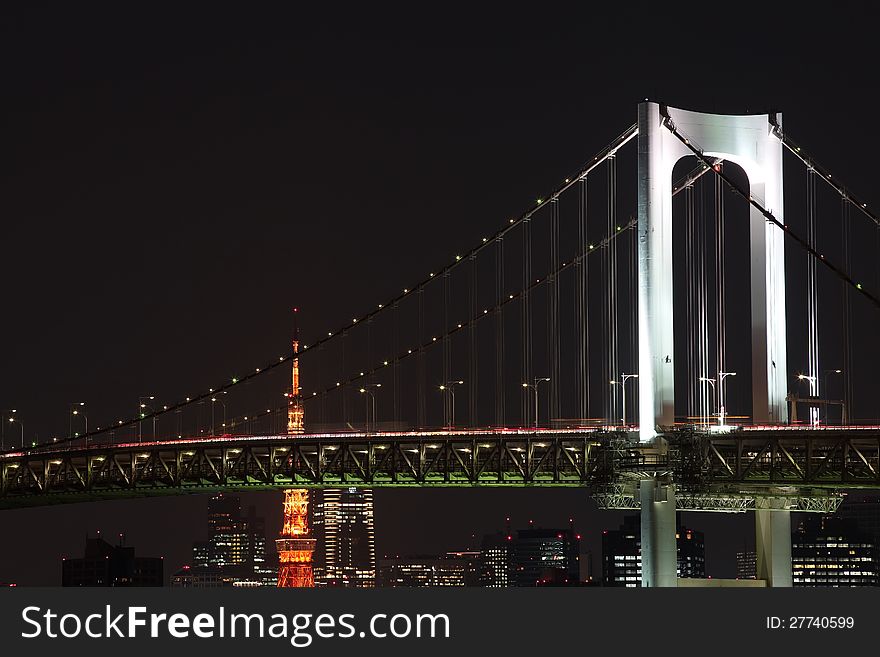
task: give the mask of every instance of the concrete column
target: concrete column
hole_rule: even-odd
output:
[[[755,510],[756,526],[757,579],[766,581],[769,587],[792,587],[791,540],[791,524],[790,511],[784,510]]]
[[[638,118],[638,244],[639,406],[640,440],[645,443],[654,439],[657,427],[674,425],[674,378],[672,204],[672,166],[684,153],[679,143],[670,139],[670,133],[662,124],[659,106],[655,103],[640,103]]]
[[[677,587],[677,577],[676,503],[674,485],[654,478],[640,481],[642,587]]]
[[[750,272],[751,294],[752,370],[753,419],[755,423],[787,423],[788,411],[786,400],[787,388],[786,326],[785,307],[784,236],[781,230],[771,223],[754,207],[750,207]],[[768,157],[767,169],[776,175],[769,176],[771,184],[759,183],[750,184],[750,194],[766,204],[769,210],[782,220],[782,180],[781,161]]]

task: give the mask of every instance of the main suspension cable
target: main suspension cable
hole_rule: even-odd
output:
[[[724,171],[712,166],[708,157],[703,154],[702,150],[693,145],[692,140],[681,134],[670,120],[664,120],[664,125],[702,162],[727,184],[730,189],[743,198],[769,221],[781,230],[818,261],[870,302],[875,307],[880,309],[880,299],[874,294],[865,289],[863,285],[854,280],[839,267],[831,262],[821,253],[809,245],[805,239],[790,229],[788,225],[781,221],[760,202],[740,187]]]
[[[101,426],[79,435],[59,439],[52,444],[56,445],[76,441],[87,441],[92,437],[134,425],[142,421],[177,411],[261,376],[292,360],[295,354],[291,350],[284,355],[251,371],[162,407],[127,419],[121,419],[108,426]],[[601,150],[578,170],[548,194],[547,198],[557,197],[578,182],[638,135],[638,124],[633,124]],[[433,279],[433,275],[422,280],[411,288],[407,288],[386,303],[379,304],[370,311],[341,328],[330,332],[309,346],[302,345],[297,356],[302,357],[308,352],[337,339],[347,330],[357,323],[374,317],[413,292],[425,288]],[[517,218],[512,218],[491,236],[483,238],[481,243],[474,247],[463,256],[459,256],[441,269],[441,273],[454,268],[466,257],[479,252],[515,228],[543,207],[543,197]]]
[[[589,417],[589,322],[586,310],[586,299],[588,292],[588,269],[586,260],[579,260],[576,266],[576,287],[575,312],[576,320],[575,324],[577,351],[577,368],[576,391],[578,403],[578,419],[585,419]],[[588,244],[588,180],[585,176],[580,182],[578,189],[578,244]]]

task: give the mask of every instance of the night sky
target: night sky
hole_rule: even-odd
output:
[[[797,19],[763,3],[756,21],[743,3],[727,5],[729,14],[708,3],[687,16],[652,2],[648,11],[628,2],[614,14],[589,3],[457,12],[440,5],[390,13],[370,6],[272,10],[241,5],[234,9],[125,3],[99,9],[68,4],[29,3],[0,10],[0,217],[0,409],[18,408],[27,440],[67,434],[69,402],[86,400],[91,427],[134,414],[139,395],[176,399],[286,351],[291,333],[290,307],[302,306],[305,339],[338,327],[498,228],[635,121],[637,103],[647,97],[680,107],[726,113],[784,111],[786,131],[871,205],[880,203],[876,182],[876,38],[866,32],[872,22],[845,10]],[[125,532],[140,554],[166,556],[166,574],[188,560],[190,542],[204,536],[204,496],[1,511],[0,582],[60,584],[60,555],[79,555],[85,534]],[[375,494],[379,553],[429,553],[465,547],[474,535],[502,528],[507,515],[515,526],[575,523],[597,558],[600,532],[619,523],[619,514],[598,512],[583,490],[418,490]],[[706,531],[708,571],[715,576],[733,575],[733,552],[752,540],[751,518],[688,514],[683,522]],[[274,533],[280,523],[279,494],[247,494],[243,502],[257,504]],[[4,429],[6,443],[19,437],[18,424]]]

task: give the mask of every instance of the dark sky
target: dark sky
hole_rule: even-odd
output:
[[[97,9],[67,4],[29,3],[0,12],[0,282],[0,408],[18,408],[28,440],[66,434],[69,402],[87,400],[91,426],[133,414],[139,395],[175,399],[285,351],[290,333],[290,306],[307,308],[306,337],[332,329],[425,274],[520,211],[636,120],[636,103],[647,96],[679,107],[724,112],[783,110],[786,130],[870,203],[879,203],[876,184],[876,43],[865,17],[840,7],[832,15],[796,16],[762,2],[757,21],[743,3],[721,7],[707,2],[678,15],[669,5],[624,3],[532,6],[523,12],[508,4],[494,11],[415,7],[395,12],[333,4],[324,11],[292,3],[286,10],[122,4]],[[0,579],[39,584],[58,583],[60,554],[78,553],[86,531],[125,532],[144,554],[165,554],[177,565],[201,532],[205,499],[187,497],[3,512],[5,529],[0,547]],[[458,548],[474,533],[502,527],[504,515],[552,526],[571,517],[596,546],[600,530],[617,522],[617,514],[599,514],[581,491],[439,491],[380,492],[376,497],[380,552],[422,552]],[[690,515],[686,522],[707,527],[710,574],[731,575],[732,554],[749,522]],[[269,517],[276,512],[277,495],[252,496]]]

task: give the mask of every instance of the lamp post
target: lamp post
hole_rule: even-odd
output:
[[[211,423],[212,435],[215,435],[215,426],[214,413],[215,403],[219,402],[223,407],[223,422],[222,426],[225,428],[226,424],[227,410],[225,402],[224,402],[215,396],[211,398]]]
[[[0,422],[0,449],[5,449],[5,422]],[[2,409],[2,413],[4,416],[8,413],[12,415],[17,414],[17,409]]]
[[[550,382],[550,377],[536,377],[533,383],[525,382],[521,385],[525,388],[530,388],[534,390],[535,404],[535,409],[534,428],[537,430],[539,422],[539,384],[543,382]]]
[[[827,379],[829,374],[838,374],[838,375],[842,373],[842,369],[831,369],[829,370],[824,370],[823,375],[823,385],[822,389],[826,398],[829,398],[828,390],[828,386]],[[828,422],[828,410],[826,404],[825,413],[825,419],[826,425]],[[845,397],[844,393],[841,397]],[[842,418],[841,422],[844,420]]]
[[[714,378],[703,377],[699,377],[699,381],[710,384],[712,388],[713,392],[713,396],[715,397],[716,407],[718,402],[716,384],[716,379]],[[708,420],[704,424],[708,426]],[[704,418],[707,420],[709,418]]]
[[[442,392],[447,392],[450,397],[450,406],[448,407],[444,403],[444,423],[446,424],[446,428],[452,429],[455,425],[455,402],[454,385],[463,385],[464,381],[463,380],[449,381],[439,386],[439,390]]]
[[[809,381],[809,391],[811,396],[818,396],[819,392],[818,389],[818,381],[816,376],[805,375],[803,374],[798,374],[796,378],[800,381]],[[810,422],[813,426],[817,426],[819,422],[818,411],[818,407],[810,407]]]
[[[370,410],[372,407],[372,420],[375,429],[376,417],[376,400],[374,391],[370,388],[379,388],[383,385],[380,383],[368,383],[359,389],[360,393],[366,395],[365,400],[367,404],[365,408],[365,423],[366,431],[369,432],[370,428],[370,421],[371,415]]]
[[[718,372],[718,408],[719,426],[723,426],[725,423],[726,411],[724,399],[724,379],[728,376],[736,376],[736,372]]]
[[[88,419],[86,414],[84,411],[85,402],[76,402],[70,404],[69,432],[69,436],[74,437],[78,437],[78,434],[74,435],[72,427],[73,416],[82,417],[84,422],[84,433],[88,435]],[[88,438],[86,435],[86,447],[88,443]]]
[[[146,401],[151,401],[155,399],[155,396],[141,396],[138,400],[138,442],[142,442],[142,420],[146,414],[146,410],[149,408]]]
[[[620,375],[620,383],[622,390],[622,426],[626,427],[626,382],[630,379],[639,377],[639,374],[635,373],[629,374],[625,373]],[[613,385],[619,383],[613,380],[609,382]]]
[[[69,414],[69,426],[68,437],[74,437],[72,425],[74,415],[75,416],[81,416],[86,418],[83,408],[85,406],[85,402],[71,402],[69,405],[70,416]],[[87,419],[85,420],[86,426],[85,432],[88,433],[87,426]]]
[[[18,419],[14,417],[10,417],[9,422],[10,424],[14,423],[18,423],[20,427],[21,437],[21,448],[24,449],[24,444],[23,423]]]

